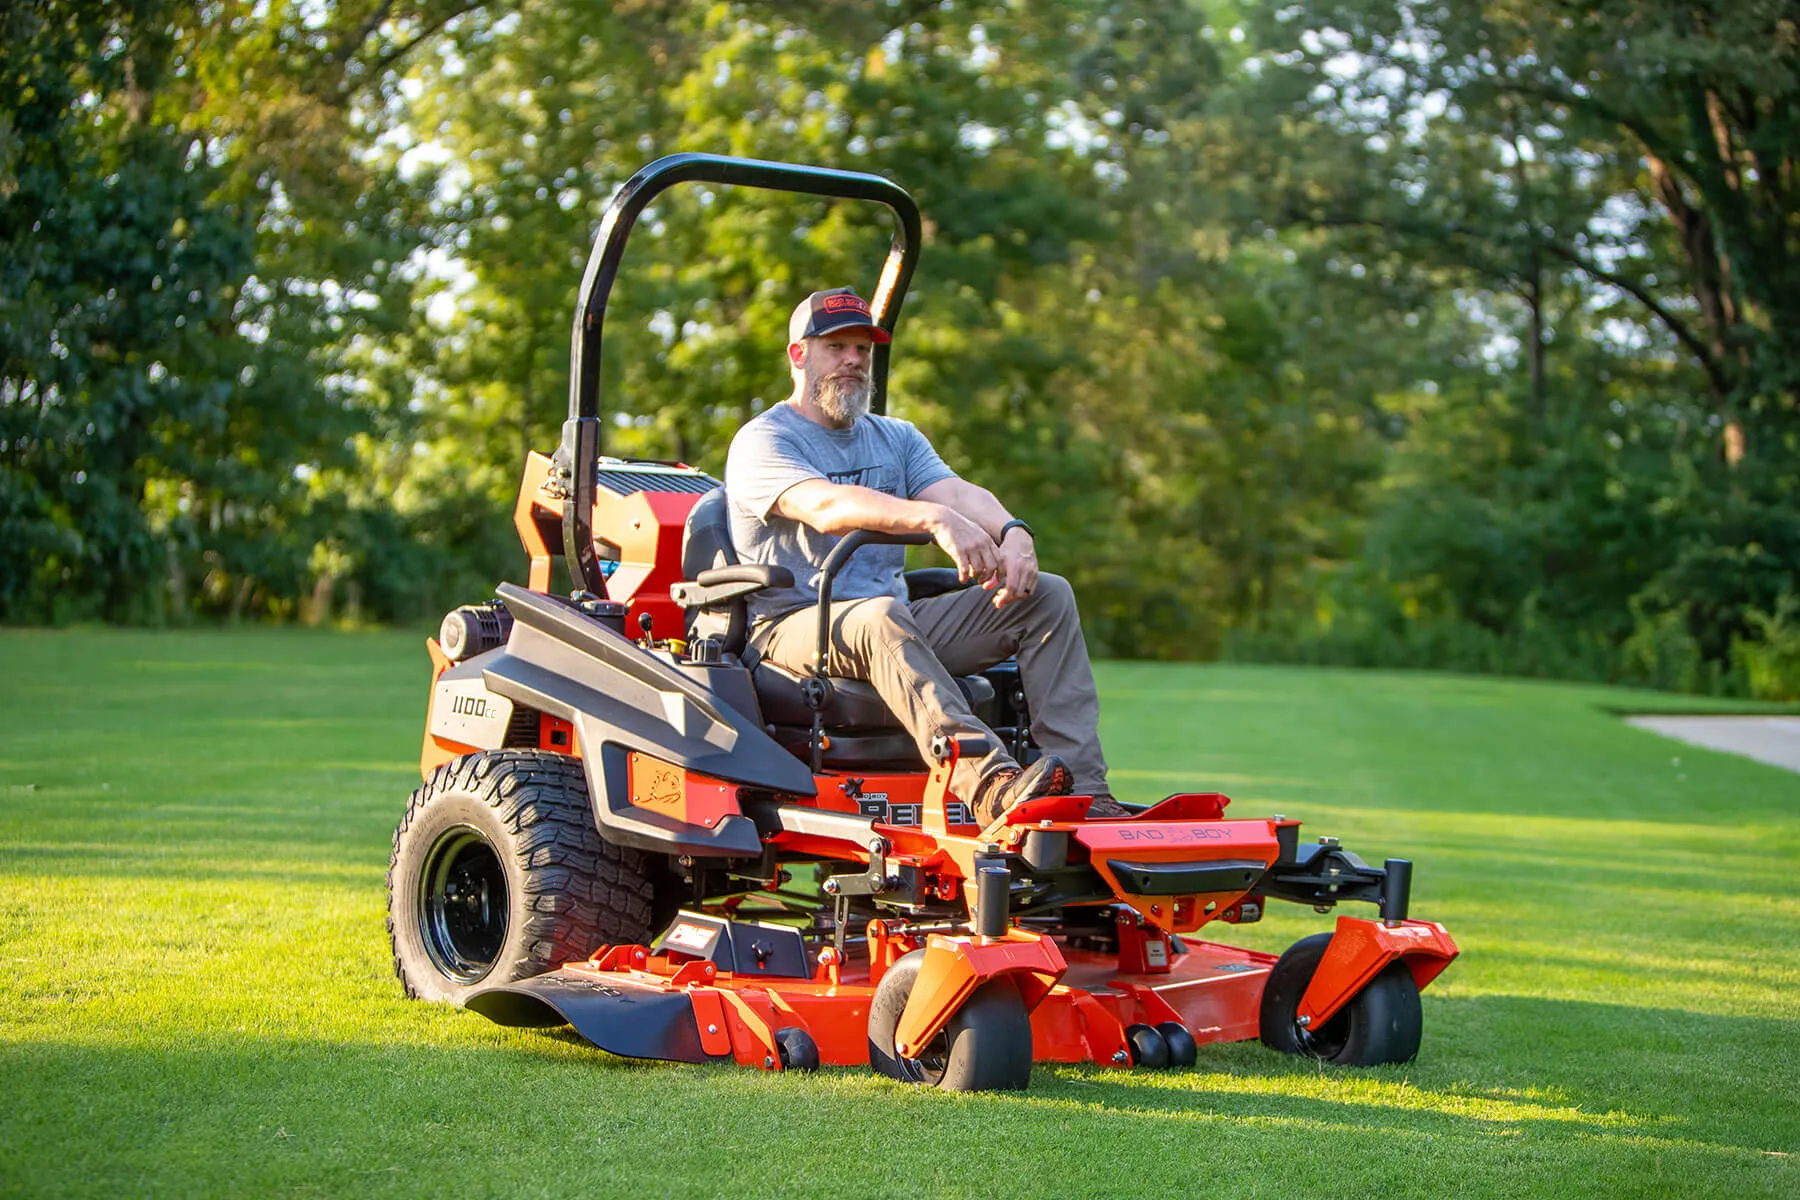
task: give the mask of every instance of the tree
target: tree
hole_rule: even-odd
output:
[[[1641,5],[1627,10],[1469,3],[1426,6],[1327,2],[1264,10],[1255,22],[1256,70],[1244,78],[1240,121],[1262,134],[1236,144],[1301,168],[1275,167],[1270,207],[1277,228],[1315,230],[1369,271],[1396,254],[1461,291],[1457,303],[1490,331],[1479,364],[1493,379],[1462,381],[1463,365],[1445,361],[1432,373],[1437,402],[1412,410],[1362,567],[1438,611],[1508,636],[1545,618],[1619,643],[1637,619],[1675,608],[1715,666],[1723,665],[1751,610],[1770,610],[1793,579],[1780,565],[1800,552],[1784,491],[1796,478],[1792,262],[1796,250],[1793,211],[1795,12],[1791,5]],[[1423,420],[1477,435],[1454,443]]]
[[[145,619],[189,609],[291,611],[341,506],[315,505],[323,475],[353,466],[353,434],[371,426],[360,385],[343,372],[358,338],[384,327],[384,313],[406,309],[407,261],[419,238],[402,191],[359,151],[381,132],[380,72],[451,11],[450,5],[202,6],[170,0],[112,4],[36,2],[7,9],[3,66],[9,103],[0,120],[0,236],[9,268],[0,302],[0,456],[6,463],[0,486],[0,617]]]
[[[1791,218],[1800,158],[1800,9],[1783,0],[1727,4],[1650,3],[1630,6],[1502,5],[1465,0],[1430,6],[1330,1],[1273,10],[1261,23],[1272,72],[1311,83],[1305,92],[1290,88],[1291,107],[1320,125],[1363,135],[1365,168],[1341,187],[1289,198],[1289,216],[1318,225],[1365,224],[1433,241],[1471,262],[1506,261],[1531,295],[1549,263],[1576,271],[1592,293],[1622,295],[1704,375],[1724,459],[1735,464],[1746,454],[1746,421],[1777,438],[1791,428],[1800,382],[1800,237]],[[1445,173],[1446,159],[1474,162],[1474,174]]]

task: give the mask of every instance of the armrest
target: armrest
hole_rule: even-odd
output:
[[[703,587],[735,583],[753,583],[760,587],[794,587],[794,580],[791,572],[788,568],[767,564],[737,564],[706,569],[698,573],[694,581]]]
[[[770,587],[791,587],[795,585],[791,571],[784,567],[761,564],[739,564],[730,566],[712,568],[699,572],[695,581],[678,583],[670,587],[670,598],[683,608],[703,608],[739,599]]]
[[[820,574],[820,603],[828,603],[830,582],[842,566],[857,550],[866,545],[931,545],[934,540],[929,533],[884,533],[860,528],[845,534],[827,555]]]
[[[972,581],[961,581],[956,568],[931,567],[909,571],[904,574],[908,589],[909,598],[914,601],[957,591],[972,585]]]

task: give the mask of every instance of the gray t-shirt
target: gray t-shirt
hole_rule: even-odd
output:
[[[862,486],[908,500],[932,484],[954,476],[924,436],[905,420],[875,415],[862,416],[848,430],[829,429],[810,420],[784,402],[748,421],[733,437],[724,474],[734,545],[742,562],[789,567],[798,586],[792,589],[767,589],[748,598],[751,618],[758,622],[817,602],[819,570],[840,537],[821,533],[772,511],[777,498],[794,485],[812,479]],[[835,577],[832,598],[849,599],[888,595],[907,599],[903,578],[904,546],[869,546],[858,551]]]

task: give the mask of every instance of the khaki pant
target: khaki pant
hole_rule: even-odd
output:
[[[986,736],[993,747],[987,755],[961,760],[951,786],[958,797],[973,802],[979,780],[996,769],[1014,764],[997,737],[973,715],[953,676],[973,674],[1016,655],[1032,721],[1031,734],[1043,751],[1060,756],[1072,770],[1078,794],[1107,794],[1106,767],[1099,742],[1097,692],[1070,585],[1062,577],[1042,573],[1032,595],[996,610],[990,592],[977,586],[909,603],[888,597],[833,602],[830,675],[868,680],[913,738],[922,757],[929,761],[933,737],[967,732]],[[814,605],[765,624],[751,639],[763,658],[801,673],[809,671],[816,649],[819,617]]]

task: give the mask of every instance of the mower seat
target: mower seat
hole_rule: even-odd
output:
[[[822,725],[830,736],[823,757],[824,766],[842,769],[867,769],[881,765],[916,769],[923,764],[909,736],[870,684],[862,680],[832,676],[830,697],[822,713]],[[777,664],[758,661],[750,671],[762,721],[776,740],[803,758],[807,756],[812,716],[804,697],[802,675]],[[740,565],[730,536],[729,515],[724,488],[714,488],[690,512],[684,532],[682,562],[684,579],[696,580],[703,571]],[[687,609],[689,643],[704,636],[718,639],[725,654],[744,657],[749,629],[746,599],[740,597]],[[985,677],[973,676],[956,679],[977,717],[991,723],[996,705],[996,689]],[[917,599],[960,587],[954,571],[939,568],[910,572],[905,576]]]
[[[832,694],[824,711],[824,726],[863,729],[900,729],[900,723],[867,681],[829,676]],[[781,665],[763,662],[753,670],[753,680],[765,723],[811,727],[811,712],[804,699],[803,676]],[[996,691],[985,677],[971,676],[956,680],[972,710],[984,721],[992,720]]]

